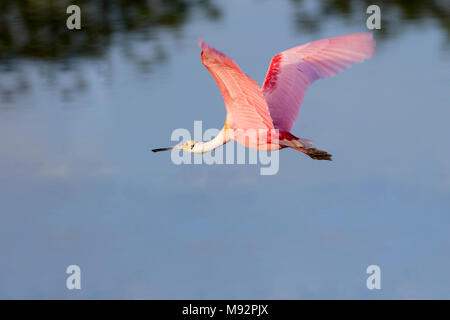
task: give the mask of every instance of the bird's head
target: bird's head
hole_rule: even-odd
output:
[[[183,144],[181,149],[185,150],[186,151],[192,152],[192,150],[193,150],[196,143],[196,141],[194,140],[190,140],[188,141]]]
[[[194,146],[195,146],[197,142],[193,140],[189,140],[183,144],[171,147],[163,148],[152,149],[153,152],[165,151],[168,150],[177,149],[184,150],[189,152],[193,152],[194,150]]]

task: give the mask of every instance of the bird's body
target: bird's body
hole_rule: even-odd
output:
[[[156,149],[152,151],[161,151],[171,149],[181,149],[194,153],[202,153],[211,151],[233,139],[246,147],[262,150],[276,150],[289,147],[305,153],[314,159],[323,160],[331,160],[331,155],[323,151],[312,148],[313,141],[296,137],[289,132],[295,122],[307,88],[311,83],[318,79],[329,77],[356,63],[371,57],[374,51],[375,43],[370,33],[357,33],[349,35],[315,41],[287,50],[273,57],[264,82],[261,88],[255,81],[246,75],[232,59],[201,41],[201,58],[202,62],[214,78],[222,94],[226,106],[227,114],[224,127],[215,138],[207,142],[201,142],[189,141],[181,145],[169,148]]]

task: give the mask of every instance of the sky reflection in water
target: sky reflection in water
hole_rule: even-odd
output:
[[[151,154],[151,147],[170,145],[170,133],[177,128],[193,129],[193,120],[203,120],[203,129],[222,127],[225,115],[222,98],[214,81],[200,61],[197,41],[200,37],[232,57],[246,73],[262,84],[271,57],[284,49],[316,39],[365,30],[365,13],[352,1],[325,1],[318,8],[304,1],[230,1],[225,3],[174,1],[180,5],[161,18],[157,8],[146,9],[139,0],[126,8],[114,7],[109,12],[129,18],[93,21],[86,27],[100,42],[86,42],[85,47],[57,46],[61,51],[47,50],[38,42],[27,47],[2,45],[0,81],[0,204],[0,298],[449,298],[450,239],[448,229],[450,221],[449,104],[448,12],[443,1],[433,1],[433,6],[400,7],[393,4],[382,5],[382,14],[391,17],[382,32],[374,32],[379,44],[374,58],[309,88],[293,134],[314,140],[318,146],[334,154],[334,162],[313,161],[291,150],[280,153],[280,172],[274,176],[260,176],[258,165],[208,166],[174,166],[168,154]],[[76,292],[65,289],[65,268],[71,264],[81,265],[83,289]],[[382,267],[382,291],[367,291],[365,269],[372,263]]]

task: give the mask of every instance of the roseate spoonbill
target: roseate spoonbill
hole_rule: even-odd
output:
[[[214,78],[221,92],[225,103],[227,114],[224,127],[214,139],[206,142],[187,141],[183,144],[167,148],[152,149],[155,152],[173,149],[180,149],[193,153],[204,153],[215,149],[231,140],[235,140],[245,146],[262,150],[276,150],[289,147],[302,152],[314,159],[321,160],[331,160],[331,155],[324,151],[312,148],[313,142],[307,139],[297,138],[289,132],[296,121],[306,90],[315,80],[332,76],[356,63],[372,56],[375,46],[375,41],[370,33],[356,33],[343,36],[319,40],[307,43],[282,52],[273,57],[264,82],[262,88],[252,79],[246,75],[232,59],[200,40],[202,62]],[[264,130],[276,133],[268,134],[266,139],[248,139],[245,134],[238,133],[247,130]]]

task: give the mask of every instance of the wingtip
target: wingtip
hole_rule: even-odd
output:
[[[370,51],[368,55],[369,58],[372,57],[375,52],[376,46],[376,40],[375,40],[372,32],[365,32],[367,33],[370,44]]]
[[[357,33],[348,35],[350,37],[355,36],[355,41],[357,42],[360,47],[361,53],[365,53],[365,58],[371,58],[375,52],[376,46],[376,41],[374,38],[374,33],[372,32],[361,32]]]
[[[199,38],[198,43],[199,47],[203,49],[202,50],[206,47],[208,47],[208,45],[204,42],[202,38]]]

